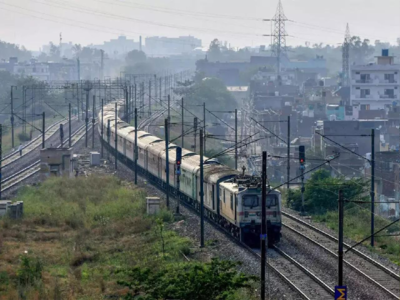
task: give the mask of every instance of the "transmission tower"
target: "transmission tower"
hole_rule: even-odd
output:
[[[285,28],[285,22],[288,21],[284,13],[283,7],[281,1],[279,1],[275,16],[271,19],[265,19],[265,21],[274,21],[274,27],[273,31],[271,35],[264,35],[272,37],[272,44],[271,46],[272,54],[276,59],[276,69],[278,81],[280,82],[281,62],[282,54],[286,52],[286,36],[287,36]]]
[[[350,41],[351,37],[348,23],[346,29],[345,38],[342,47],[342,70],[343,82],[343,86],[349,86],[350,84],[350,61],[349,63],[350,57]]]

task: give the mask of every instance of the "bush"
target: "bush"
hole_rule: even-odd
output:
[[[18,138],[21,142],[25,142],[30,140],[30,138],[29,134],[21,132],[21,133],[18,134]]]
[[[23,255],[22,257],[21,255],[21,261],[19,269],[17,271],[17,278],[18,284],[24,287],[26,286],[30,286],[34,285],[37,281],[42,279],[42,275],[43,265],[41,261],[37,258],[31,257],[27,255]]]
[[[244,288],[251,288],[252,281],[256,280],[256,277],[238,273],[236,269],[239,263],[230,261],[221,261],[217,259],[213,259],[210,263],[195,263],[175,264],[168,266],[163,270],[154,272],[149,269],[134,268],[126,273],[129,277],[129,281],[119,281],[118,283],[129,288],[129,292],[124,299],[142,299],[137,297],[143,296],[143,299],[152,300],[163,299],[202,300],[227,300],[238,290]]]

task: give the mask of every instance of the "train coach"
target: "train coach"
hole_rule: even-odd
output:
[[[254,246],[259,245],[261,229],[261,193],[262,187],[260,178],[244,175],[220,163],[215,159],[204,158],[204,207],[206,216],[227,230],[234,236],[247,244]],[[137,134],[138,158],[137,164],[140,172],[156,185],[169,190],[182,200],[196,209],[200,210],[200,155],[186,149],[182,149],[181,169],[179,191],[177,187],[176,160],[176,150],[178,146],[174,143],[170,143],[167,150],[165,146],[165,141],[147,132],[138,130]],[[103,133],[102,141],[111,152],[117,152],[118,158],[129,166],[133,166],[135,155],[135,128],[119,118],[115,111],[115,102],[104,106],[103,112]],[[267,230],[269,246],[279,241],[281,233],[281,194],[276,191],[270,191],[267,196]],[[166,185],[166,150],[169,154],[169,186]],[[117,107],[122,106],[124,102],[118,102]],[[100,111],[98,120],[101,120],[102,116]]]

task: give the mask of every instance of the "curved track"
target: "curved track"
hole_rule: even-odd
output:
[[[13,187],[20,183],[24,180],[31,177],[36,174],[40,171],[40,160],[39,160],[26,167],[12,175],[6,178],[1,181],[2,185],[1,192],[7,191]],[[73,146],[81,139],[85,136],[85,125],[83,125],[71,135],[71,146]],[[68,138],[64,141],[68,143]],[[92,128],[90,124],[89,129]]]

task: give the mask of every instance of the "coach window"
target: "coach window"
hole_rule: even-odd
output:
[[[225,189],[223,192],[223,202],[226,203],[226,198],[225,200],[226,195],[225,194]]]

